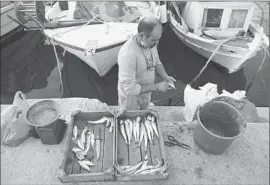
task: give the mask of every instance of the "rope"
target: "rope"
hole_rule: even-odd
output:
[[[214,51],[206,63],[195,78],[189,83],[187,84],[191,85],[199,78],[204,71],[208,65],[211,61],[211,60],[214,56],[221,46],[227,42],[236,38],[236,35],[232,35],[234,36],[227,38],[229,39],[226,39],[219,43],[219,44]],[[181,89],[177,91],[172,95],[166,98],[166,99],[164,100],[169,99],[169,101],[171,101],[170,99],[172,99],[175,95],[180,93],[184,91],[184,88]],[[155,103],[162,101],[163,100],[158,100],[156,101],[152,102]],[[182,97],[180,100],[181,100],[184,98]]]
[[[250,82],[245,91],[246,91],[247,94],[251,86],[257,75],[261,70],[266,58],[266,53],[269,57],[269,52],[267,50],[264,46],[262,46],[264,50],[263,49],[264,53],[264,56],[262,61],[258,69],[257,70],[257,71]]]

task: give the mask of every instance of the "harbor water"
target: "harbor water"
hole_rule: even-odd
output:
[[[22,31],[13,36],[8,42],[1,46],[1,104],[8,104],[12,103],[15,92],[19,90],[25,93],[28,99],[35,98],[58,98],[61,96],[60,91],[60,80],[55,57],[52,46],[44,45],[44,36],[38,31],[32,31],[26,32]],[[188,48],[179,40],[169,27],[164,33],[161,39],[158,47],[160,58],[168,74],[176,78],[176,90],[171,90],[164,93],[153,93],[152,101],[157,105],[174,105],[183,106],[183,91],[185,87],[199,72],[204,65],[207,59]],[[64,84],[64,95],[61,97],[79,97],[96,98],[110,105],[117,105],[117,80],[118,67],[116,64],[107,75],[101,78],[97,73],[86,64],[75,56],[67,52],[62,60],[61,67],[62,76]],[[269,70],[269,58],[268,56],[260,72],[256,74],[257,71],[263,59],[263,52],[259,52],[255,57],[251,58],[241,70],[229,75],[226,74],[211,62],[206,69],[198,79],[194,86],[203,86],[205,83],[210,82],[217,84],[220,92],[224,89],[230,92],[237,90],[245,90],[255,74],[257,75],[254,80],[247,94],[249,100],[259,107],[269,107],[269,84],[270,79]],[[263,21],[265,32],[269,37],[269,12]]]

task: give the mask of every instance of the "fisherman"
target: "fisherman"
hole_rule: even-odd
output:
[[[150,104],[151,98],[151,93],[156,91],[160,92],[164,92],[171,88],[169,84],[171,84],[174,86],[175,79],[167,74],[159,58],[159,55],[157,49],[157,45],[162,35],[162,26],[158,19],[153,17],[145,17],[139,22],[138,27],[138,33],[134,36],[129,39],[122,47],[119,52],[118,57],[118,64],[119,68],[118,77],[118,102],[120,110],[147,110]],[[160,82],[155,84],[155,71],[164,80]]]

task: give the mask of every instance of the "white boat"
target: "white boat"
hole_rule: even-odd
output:
[[[11,35],[16,31],[18,31],[18,29],[22,29],[22,27],[20,27],[20,25],[8,17],[8,15],[15,17],[14,3],[11,1],[2,1],[0,2],[1,4],[1,41],[5,39]]]
[[[67,2],[58,2],[51,6],[45,6],[45,15],[35,15],[35,17],[40,17],[44,16],[45,20],[42,24],[43,28],[42,32],[56,45],[60,46],[65,50],[75,55],[91,67],[101,76],[106,75],[109,71],[117,62],[117,56],[120,48],[126,41],[129,38],[137,33],[137,27],[139,19],[143,16],[147,16],[151,15],[155,16],[159,16],[159,10],[155,3],[143,2],[122,2],[118,1],[114,2],[78,2],[65,1]],[[34,26],[38,27],[38,23]]]
[[[250,58],[254,56],[264,47],[269,47],[269,39],[265,34],[262,27],[258,27],[251,22],[254,8],[254,3],[248,2],[168,2],[167,7],[169,24],[176,35],[185,45],[199,54],[207,58],[210,58],[216,48],[221,45],[220,50],[219,48],[211,60],[225,69],[227,73],[232,73],[237,71],[243,67],[248,60]],[[233,38],[237,35],[235,39],[230,40],[222,45],[221,44],[224,39]]]

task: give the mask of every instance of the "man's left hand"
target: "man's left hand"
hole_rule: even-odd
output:
[[[175,90],[174,86],[175,88],[174,82],[177,80],[170,76],[167,76],[164,80],[168,82],[168,83],[173,85],[172,89],[173,87]]]

